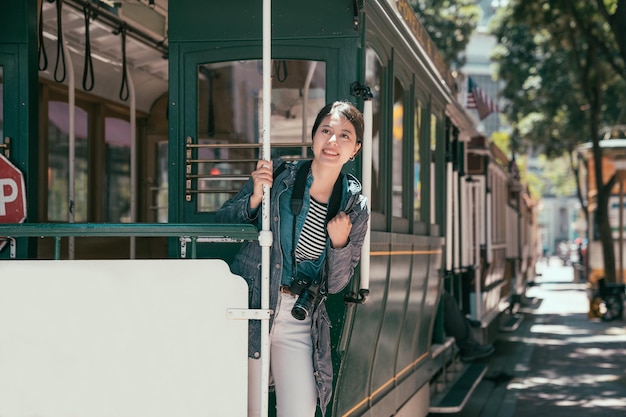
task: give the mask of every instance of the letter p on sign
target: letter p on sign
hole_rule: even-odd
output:
[[[2,216],[7,217],[7,204],[12,203],[17,200],[18,194],[18,186],[16,181],[11,178],[0,178],[0,190],[2,190],[2,193],[0,193],[0,217]],[[8,194],[4,194],[8,188]]]

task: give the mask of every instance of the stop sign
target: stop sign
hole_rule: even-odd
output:
[[[13,223],[22,223],[26,218],[26,199],[24,179],[20,170],[10,162],[7,158],[0,154],[0,224]],[[6,245],[6,241],[0,240],[0,250]]]

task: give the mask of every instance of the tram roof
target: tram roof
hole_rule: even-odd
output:
[[[604,139],[599,141],[599,145],[601,150],[604,155],[609,156],[615,158],[626,158],[626,138],[612,138],[608,139]],[[592,156],[593,148],[593,142],[588,142],[581,145],[577,148],[578,153],[584,158],[589,158]]]
[[[141,89],[141,94],[137,94],[137,109],[144,112],[149,112],[153,103],[168,90],[168,0],[99,0],[95,2],[88,0],[64,0],[62,9],[63,39],[68,46],[71,60],[76,72],[74,76],[76,87],[80,89],[84,74],[84,56],[87,48],[84,10],[87,6],[92,12],[89,29],[92,62],[94,67],[93,93],[123,105],[125,100],[121,99],[122,73],[122,52],[119,28],[123,26],[127,27],[125,48],[126,56],[126,63],[134,85]],[[55,80],[58,41],[56,8],[56,4],[43,1],[43,38],[49,61],[48,68],[40,73],[43,78]],[[446,108],[446,113],[460,130],[459,141],[468,142],[474,137],[480,136],[475,123],[459,103],[449,102]],[[440,75],[442,60],[434,70]],[[441,80],[442,86],[447,86],[452,80]],[[416,18],[405,11],[404,17]],[[421,38],[423,43],[426,36],[423,32]],[[67,78],[63,83],[68,84]],[[412,34],[416,33],[413,27]]]

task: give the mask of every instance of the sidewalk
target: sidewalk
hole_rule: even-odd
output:
[[[626,321],[603,322],[598,319],[588,319],[587,314],[589,305],[584,283],[573,283],[573,268],[564,266],[555,258],[549,265],[543,264],[537,267],[543,274],[537,277],[537,286],[529,288],[526,295],[537,302],[519,310],[525,319],[516,331],[509,333],[501,332],[494,344],[496,352],[484,361],[489,368],[487,373],[462,411],[448,416],[469,417],[621,417],[626,415]],[[444,415],[430,414],[434,417]]]

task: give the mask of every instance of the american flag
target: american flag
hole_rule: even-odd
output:
[[[478,113],[480,120],[482,120],[490,114],[494,112],[499,112],[499,109],[496,103],[475,83],[471,77],[468,77],[468,86],[467,103],[466,107],[469,109],[476,109]]]

